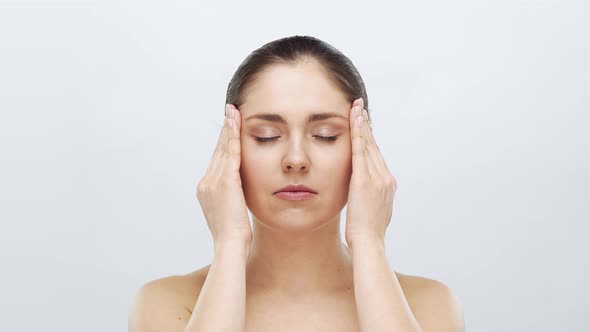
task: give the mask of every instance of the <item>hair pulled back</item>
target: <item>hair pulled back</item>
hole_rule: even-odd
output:
[[[275,40],[265,44],[248,55],[240,65],[229,82],[226,95],[226,103],[232,104],[239,108],[245,101],[245,95],[247,88],[255,82],[258,74],[272,64],[294,64],[300,61],[313,60],[317,61],[325,71],[328,77],[347,97],[350,103],[362,96],[364,103],[364,108],[369,112],[369,105],[364,83],[358,71],[351,60],[333,46],[315,37],[296,35]]]

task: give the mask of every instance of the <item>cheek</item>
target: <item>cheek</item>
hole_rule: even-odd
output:
[[[256,168],[255,162],[256,158],[256,152],[250,148],[246,144],[242,144],[241,149],[240,172],[241,178],[242,176],[242,181],[246,181],[252,177],[256,173],[252,171]]]
[[[255,142],[243,142],[241,146],[240,177],[241,176],[243,190],[245,195],[250,196],[255,192],[257,188],[266,186],[265,181],[268,181],[269,177],[263,175],[276,173],[277,169],[272,169],[274,164],[270,159],[273,156],[256,146],[255,147]]]
[[[326,174],[326,178],[337,182],[336,184],[340,186],[347,185],[351,175],[352,169],[352,158],[351,149],[349,146],[341,145],[342,146],[335,147],[333,153],[325,153],[321,155],[320,165],[330,165],[327,167],[322,167],[323,172]]]
[[[335,204],[338,204],[339,208],[343,208],[347,201],[349,194],[349,189],[352,172],[352,149],[349,144],[340,151],[341,157],[339,163],[339,167],[335,170],[336,178],[335,176],[336,181],[335,181],[337,188],[336,187],[337,192],[334,194],[335,200]]]

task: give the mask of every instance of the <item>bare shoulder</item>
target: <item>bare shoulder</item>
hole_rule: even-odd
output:
[[[445,331],[460,332],[464,331],[464,322],[463,309],[460,300],[450,287],[440,281],[424,277],[399,273],[395,272],[396,276],[398,280],[410,307],[419,324],[424,332],[439,331]]]
[[[128,320],[128,330],[131,332],[137,332],[163,330],[170,331],[182,331],[190,318],[194,305],[202,287],[209,265],[198,270],[188,274],[182,275],[175,275],[159,278],[145,283],[136,291],[129,309]]]

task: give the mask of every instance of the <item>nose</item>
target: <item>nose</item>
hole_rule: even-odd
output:
[[[306,153],[302,148],[301,143],[294,142],[290,142],[288,150],[282,161],[282,167],[284,172],[291,172],[296,171],[307,172],[309,169],[310,161]]]

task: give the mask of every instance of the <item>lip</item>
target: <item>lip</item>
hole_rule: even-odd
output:
[[[292,184],[284,187],[280,189],[273,194],[276,194],[282,192],[305,192],[314,194],[318,193],[314,190],[304,185],[298,184],[299,185]]]
[[[276,193],[275,194],[276,197],[286,200],[297,201],[305,200],[311,198],[317,194],[307,191],[281,191]]]

